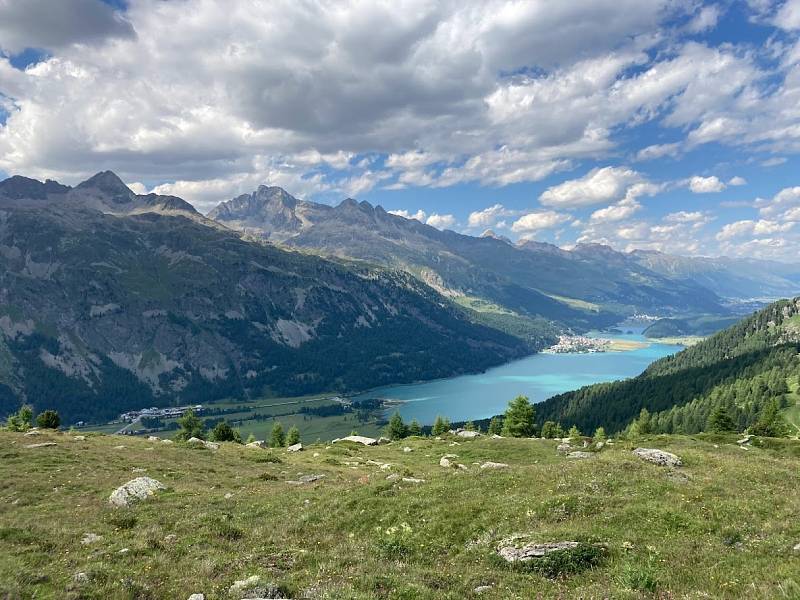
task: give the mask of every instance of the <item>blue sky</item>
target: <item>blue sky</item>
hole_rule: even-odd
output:
[[[299,197],[335,204],[350,195],[438,226],[477,235],[489,228],[512,239],[531,238],[569,246],[581,242],[602,242],[623,250],[642,248],[685,254],[734,255],[794,260],[800,250],[800,0],[636,0],[436,2],[245,2],[122,0],[31,0],[0,5],[0,175],[20,174],[75,183],[101,169],[113,169],[136,190],[177,194],[204,210],[261,184],[280,185]]]

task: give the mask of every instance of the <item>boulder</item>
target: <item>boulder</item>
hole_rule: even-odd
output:
[[[287,451],[290,452],[298,452],[303,450],[303,446],[302,443],[298,443],[287,447]]]
[[[188,600],[205,600],[205,598],[204,594],[200,593],[194,593],[196,594],[191,594],[188,598]]]
[[[229,589],[229,596],[237,600],[252,599],[283,599],[284,597],[277,586],[271,583],[264,582],[261,577],[255,574],[247,579],[234,582]]]
[[[793,547],[793,551],[798,552],[800,552],[800,543],[798,543]]]
[[[346,437],[333,440],[334,443],[341,442],[349,442],[358,443],[367,446],[373,446],[379,443],[376,439],[358,435],[351,435]]]
[[[287,481],[288,484],[295,485],[303,485],[313,483],[322,479],[326,476],[325,475],[319,474],[313,474],[311,475],[305,475],[300,477],[296,480]]]
[[[575,451],[567,453],[566,457],[572,459],[586,459],[591,458],[595,455],[591,452],[579,451]]]
[[[481,433],[476,431],[460,430],[456,432],[457,436],[462,438],[471,439],[481,436]]]
[[[501,469],[506,468],[510,465],[504,463],[488,461],[480,465],[480,469]]]
[[[400,479],[401,477],[400,475],[396,473],[389,474],[386,478],[387,481],[396,481]]]
[[[76,441],[86,441],[86,436],[82,435],[78,435],[73,438]]]
[[[25,448],[30,449],[49,447],[57,446],[58,445],[54,442],[45,442],[41,443],[38,443],[25,445]]]
[[[169,439],[162,439],[161,442],[163,444],[172,444],[174,443],[173,440]]]
[[[440,459],[439,463],[440,467],[449,468],[453,466],[451,459],[457,458],[457,455],[453,454],[446,454]]]
[[[560,452],[569,452],[572,450],[572,446],[568,443],[562,443],[557,446],[557,451]]]
[[[81,545],[89,545],[93,544],[102,540],[102,536],[98,535],[94,533],[85,533],[81,541]]]
[[[246,447],[250,448],[259,449],[265,449],[269,447],[269,445],[263,440],[257,440],[246,444]]]
[[[409,453],[412,452],[412,448],[407,446],[403,448],[403,452],[405,453]]]
[[[411,477],[404,477],[403,476],[402,481],[406,483],[418,484],[425,483],[425,480],[423,479]]]
[[[387,444],[391,443],[391,439],[387,438],[388,437],[381,436],[377,441],[378,444],[380,445]]]
[[[677,455],[657,449],[645,448],[636,448],[633,452],[634,454],[643,460],[661,466],[676,467],[682,465],[682,461]]]
[[[738,440],[737,439],[737,444],[741,445],[750,444],[753,436],[749,434],[745,435],[742,439]]]
[[[151,436],[153,435],[146,437],[147,441],[154,442],[159,442],[160,440],[160,438],[156,436]]]
[[[550,553],[560,551],[573,549],[579,546],[579,542],[573,541],[563,541],[543,543],[529,543],[521,545],[517,543],[515,537],[501,542],[497,549],[498,555],[509,562],[524,562],[543,557]]]
[[[478,595],[488,592],[492,590],[492,586],[490,585],[481,585],[474,588],[473,592]]]
[[[193,437],[187,440],[187,444],[194,447],[203,447],[210,450],[218,450],[220,444],[203,440],[196,437]]]
[[[149,477],[138,477],[117,488],[109,497],[110,504],[121,507],[127,507],[140,500],[144,500],[154,495],[156,491],[167,489],[164,485],[158,481]]]
[[[73,577],[73,581],[75,584],[82,585],[89,583],[90,579],[87,573],[83,572],[77,572]]]

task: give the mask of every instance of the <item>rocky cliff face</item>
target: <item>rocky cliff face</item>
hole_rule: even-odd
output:
[[[161,196],[137,196],[105,174],[72,189],[30,184],[32,190],[47,190],[36,200],[28,192],[8,194],[9,184],[0,183],[0,413],[10,411],[25,399],[38,409],[56,408],[70,421],[112,417],[125,409],[158,403],[199,402],[213,398],[257,395],[268,391],[285,394],[365,388],[391,382],[409,381],[481,369],[527,353],[528,348],[517,339],[469,322],[432,289],[404,272],[336,264],[322,259],[243,240],[240,236],[199,216],[180,199]]]

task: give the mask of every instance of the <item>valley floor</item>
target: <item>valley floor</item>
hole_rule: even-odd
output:
[[[653,437],[636,443],[677,453],[685,464],[676,470],[643,462],[631,453],[634,444],[620,441],[587,459],[571,459],[558,452],[554,440],[505,439],[411,438],[373,448],[344,444],[310,446],[298,454],[223,443],[217,451],[120,436],[43,433],[32,437],[0,431],[0,598],[185,598],[202,592],[207,600],[227,597],[234,582],[254,575],[280,586],[291,598],[471,598],[482,585],[481,598],[800,598],[800,523],[800,441],[758,439],[746,450],[737,446],[735,437]],[[555,578],[509,567],[495,554],[499,540],[524,532],[540,542],[575,540],[603,546],[601,562],[587,571]],[[107,499],[115,488],[140,475],[153,477],[169,488],[129,508],[113,508]],[[455,454],[466,470],[439,466],[444,454]],[[506,468],[480,469],[485,461],[508,463]],[[314,482],[296,485],[303,475],[324,476]]]

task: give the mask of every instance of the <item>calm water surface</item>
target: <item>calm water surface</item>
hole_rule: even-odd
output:
[[[415,417],[421,424],[432,424],[438,414],[455,421],[487,418],[504,411],[509,400],[520,394],[528,396],[532,402],[540,402],[554,395],[590,384],[628,378],[639,374],[653,361],[681,350],[680,346],[651,343],[648,347],[632,351],[583,354],[538,354],[491,369],[481,374],[460,376],[423,383],[381,387],[359,395],[353,399],[379,398],[403,401],[400,406],[391,408],[390,413],[397,409],[407,422]],[[599,333],[600,337],[645,341],[640,327],[621,325],[622,330],[636,333],[617,335]]]

